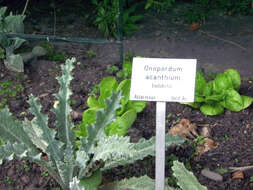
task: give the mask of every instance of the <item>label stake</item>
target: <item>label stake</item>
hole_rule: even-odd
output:
[[[166,102],[156,102],[156,151],[155,170],[155,177],[156,179],[155,184],[156,182],[155,189],[158,190],[164,190],[165,180],[165,124],[166,106]]]

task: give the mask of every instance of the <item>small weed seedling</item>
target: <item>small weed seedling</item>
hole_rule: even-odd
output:
[[[230,138],[228,135],[224,135],[223,140],[227,142],[231,139]]]
[[[30,167],[26,164],[25,165],[24,163],[23,168],[26,172],[29,172],[30,171]]]
[[[250,182],[253,183],[253,176],[250,177]]]
[[[107,72],[111,75],[115,74],[118,70],[119,72],[119,67],[114,65],[107,67]]]
[[[41,43],[40,41],[40,46],[44,48],[46,51],[45,59],[52,61],[61,62],[62,62],[66,59],[66,55],[62,52],[58,52],[54,50],[54,48],[52,44],[46,41],[42,41]]]
[[[12,183],[12,179],[11,178],[7,176],[6,179],[7,184],[11,185],[10,184]]]
[[[96,53],[92,50],[88,50],[87,53],[88,57],[91,58],[96,57]]]
[[[41,174],[41,178],[42,176],[44,178],[49,176],[50,175],[46,172],[44,170]]]
[[[224,174],[228,172],[228,170],[224,168],[223,168],[216,169],[217,172],[221,174]]]
[[[0,97],[2,97],[0,105],[0,109],[4,107],[5,107],[5,106],[9,100],[13,98],[17,98],[18,93],[21,93],[23,90],[23,86],[21,85],[13,85],[12,81],[8,80],[4,80],[6,81],[1,81],[0,84]]]

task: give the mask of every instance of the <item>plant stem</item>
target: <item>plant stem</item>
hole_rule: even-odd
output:
[[[229,167],[230,170],[232,170],[232,172],[237,171],[244,171],[248,170],[253,169],[253,166],[246,166],[242,167]]]
[[[30,0],[27,0],[24,8],[22,14],[23,16],[25,14],[29,1]]]

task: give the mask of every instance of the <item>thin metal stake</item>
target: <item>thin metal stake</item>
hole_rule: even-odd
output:
[[[164,190],[165,178],[165,124],[166,106],[166,102],[156,102],[156,153],[155,174],[156,182],[155,190]]]

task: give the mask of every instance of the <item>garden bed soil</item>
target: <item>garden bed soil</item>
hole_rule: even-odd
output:
[[[226,41],[218,40],[199,31],[190,31],[186,25],[175,23],[170,26],[168,20],[157,19],[155,15],[147,15],[149,19],[141,24],[141,30],[136,32],[124,41],[125,52],[130,51],[136,55],[148,57],[187,58],[198,58],[198,67],[205,71],[207,75],[211,73],[223,72],[227,68],[236,68],[242,76],[243,80],[239,93],[249,96],[253,96],[253,84],[251,79],[253,68],[252,64],[253,34],[253,27],[248,24],[251,18],[246,17],[242,18],[221,18],[217,20],[212,20],[201,28],[201,30],[215,35],[222,39],[237,41],[248,50],[243,49]],[[223,115],[210,117],[203,115],[200,111],[178,103],[167,103],[167,114],[172,114],[166,123],[166,131],[181,119],[185,118],[198,125],[205,125],[211,128],[213,140],[218,144],[218,148],[201,156],[197,162],[193,157],[194,149],[187,143],[180,147],[171,148],[166,152],[166,156],[174,155],[181,161],[190,166],[200,183],[207,186],[208,190],[253,190],[253,184],[252,180],[253,170],[246,170],[243,179],[232,179],[232,173],[228,172],[224,173],[222,182],[213,181],[201,175],[201,169],[208,168],[213,171],[230,167],[236,167],[253,165],[253,106],[239,112],[225,111]],[[82,112],[87,108],[86,101],[94,86],[100,82],[102,78],[109,75],[106,71],[108,66],[119,65],[119,54],[118,45],[55,43],[56,49],[65,52],[68,57],[76,56],[77,60],[73,74],[74,78],[71,84],[73,94],[71,98],[72,102],[72,109],[78,112]],[[55,100],[53,94],[58,91],[58,85],[55,77],[59,75],[61,62],[47,61],[43,58],[37,60],[36,65],[26,65],[24,73],[18,74],[6,70],[2,61],[0,63],[0,81],[11,80],[15,84],[23,85],[23,91],[18,93],[16,97],[9,99],[8,105],[12,113],[21,120],[25,117],[32,118],[28,111],[29,106],[27,102],[29,95],[32,94],[37,97],[42,105],[42,111],[49,114],[49,122],[51,126],[55,116],[50,112]],[[15,160],[10,162],[4,162],[0,169],[0,189],[26,190],[45,189],[55,189],[59,187],[54,180],[37,165],[23,160]],[[153,178],[155,174],[155,162],[152,156],[131,165],[113,169],[104,173],[104,181],[109,182],[115,180],[133,176],[148,175]],[[143,112],[139,114],[136,121],[128,133],[134,143],[143,137],[147,139],[155,135],[155,103],[149,102]],[[166,164],[166,177],[171,176],[169,160]],[[96,55],[93,59],[88,56],[87,51],[92,49]],[[234,24],[240,23],[240,30]],[[80,122],[80,118],[73,121],[76,123]],[[228,23],[230,28],[223,26]]]

